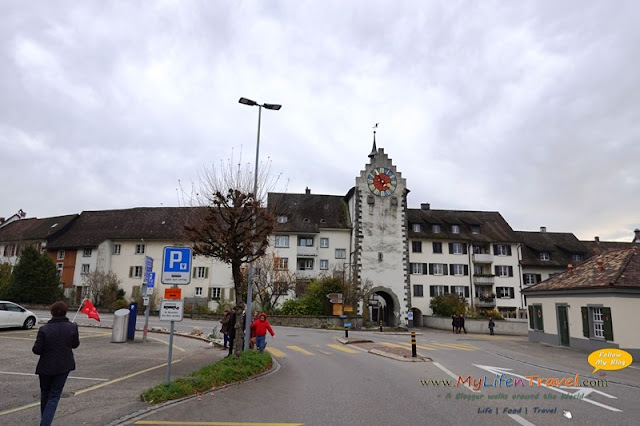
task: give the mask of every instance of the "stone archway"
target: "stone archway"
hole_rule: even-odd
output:
[[[416,308],[412,308],[413,316],[413,326],[416,327],[422,327],[423,325],[423,315],[420,309]]]
[[[388,288],[379,286],[371,289],[368,293],[365,299],[367,302],[368,318],[370,323],[377,325],[381,319],[384,327],[396,327],[400,325],[400,304],[396,295]]]

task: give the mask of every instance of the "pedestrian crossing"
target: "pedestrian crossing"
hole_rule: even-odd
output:
[[[286,358],[290,356],[302,355],[307,356],[330,355],[353,355],[367,352],[367,350],[361,349],[353,345],[345,345],[338,343],[329,343],[322,345],[317,344],[310,346],[292,345],[273,347],[275,346],[269,345],[264,349],[276,358]],[[452,342],[422,342],[416,345],[417,349],[425,351],[475,351],[479,349],[471,344]],[[376,342],[376,344],[391,347],[407,349],[411,349],[411,343]]]

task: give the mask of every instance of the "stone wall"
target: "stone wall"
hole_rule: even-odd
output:
[[[513,335],[528,336],[528,325],[527,320],[511,319],[495,320],[494,334],[499,335]],[[425,327],[452,331],[452,319],[449,317],[438,317],[423,315],[423,326]],[[465,327],[467,331],[472,333],[489,334],[487,319],[480,320],[476,319],[465,318]]]
[[[304,327],[309,328],[343,328],[343,319],[337,316],[322,316],[308,317],[296,316],[272,315],[268,317],[269,323],[274,326]],[[201,319],[205,319],[215,321],[220,321],[222,315],[200,315],[195,313],[191,315],[185,314],[184,318]],[[351,328],[361,328],[363,323],[363,318],[360,316],[348,318],[346,321],[351,323]]]

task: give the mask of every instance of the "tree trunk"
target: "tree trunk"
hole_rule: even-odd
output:
[[[236,358],[240,358],[243,351],[244,343],[244,339],[243,314],[243,310],[241,306],[236,306],[235,309],[236,316],[235,333],[234,345],[233,352]]]
[[[234,283],[236,301],[236,305],[234,309],[236,314],[235,334],[234,347],[233,351],[236,358],[240,357],[243,351],[244,345],[244,335],[243,312],[244,307],[243,294],[243,276],[241,272],[241,263],[237,262],[232,262],[232,276]]]

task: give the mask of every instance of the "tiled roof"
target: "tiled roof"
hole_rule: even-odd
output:
[[[287,216],[287,223],[276,223],[274,231],[287,232],[318,233],[321,228],[328,229],[350,229],[348,207],[343,196],[307,194],[268,193],[268,209],[276,216]]]
[[[544,291],[574,290],[587,289],[610,289],[631,288],[640,290],[640,256],[638,248],[628,248],[624,249],[608,251],[599,256],[595,256],[575,266],[572,272],[568,270],[523,290],[524,293],[532,293]],[[602,266],[598,263],[601,259]]]
[[[518,231],[514,231],[522,245],[522,265],[531,266],[565,267],[571,263],[576,263],[572,258],[572,254],[580,254],[585,259],[591,255],[587,247],[579,241],[575,235],[571,233],[537,232]],[[544,261],[540,260],[540,253],[543,252],[549,253],[551,259]]]
[[[582,244],[586,246],[590,256],[595,256],[611,250],[618,250],[627,248],[638,247],[640,248],[640,243],[622,242],[617,242],[595,241],[581,241]]]
[[[36,218],[21,219],[10,223],[0,229],[0,242],[35,241],[46,240],[66,227],[72,220],[78,216],[74,214],[40,219]]]
[[[471,211],[408,209],[409,238],[463,240],[475,242],[517,242],[517,236],[510,226],[498,212]],[[460,234],[451,233],[451,225],[460,225]],[[411,224],[421,224],[422,232],[414,232]],[[440,233],[433,233],[431,225],[439,224],[441,228]],[[474,225],[480,227],[480,232],[476,234],[471,232]]]
[[[161,207],[149,208],[143,207],[122,210],[88,211],[82,212],[70,228],[64,233],[48,242],[48,249],[95,247],[107,239],[115,240],[138,239],[153,240],[169,240],[184,241],[188,239],[184,231],[184,225],[192,224],[205,213],[206,207]]]

